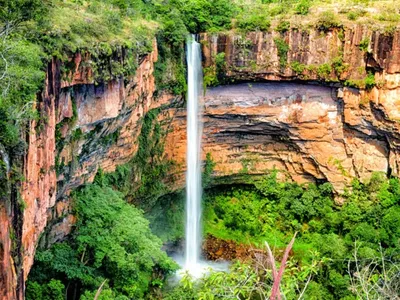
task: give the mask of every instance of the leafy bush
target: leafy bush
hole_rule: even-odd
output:
[[[223,52],[219,52],[215,57],[215,64],[207,68],[203,68],[204,75],[203,82],[204,88],[208,87],[209,86],[215,86],[220,84],[224,84],[226,80],[226,68],[225,53]]]
[[[337,76],[340,77],[340,76],[347,68],[343,61],[343,57],[341,56],[337,56],[339,57],[335,57],[332,61],[332,67],[334,70]]]
[[[64,300],[64,293],[65,287],[60,280],[51,279],[48,283],[44,284],[40,284],[37,282],[28,282],[26,289],[26,298],[29,299],[53,300]]]
[[[36,45],[25,40],[15,40],[11,38],[7,38],[0,46],[0,51],[4,58],[0,62],[0,130],[0,143],[9,148],[14,147],[20,143],[20,126],[35,116],[32,108],[36,95],[43,83],[45,73],[42,70],[43,64],[41,60],[43,56],[41,49]]]
[[[332,68],[330,64],[320,64],[317,69],[317,73],[319,77],[324,79],[328,79],[332,71]]]
[[[253,31],[266,31],[270,28],[271,22],[270,24],[269,16],[265,13],[253,12],[255,13],[244,12],[244,13],[240,15],[236,22],[235,26],[240,29],[246,32]]]
[[[307,15],[311,6],[311,4],[309,0],[302,0],[296,5],[295,10],[296,14],[303,15]]]
[[[316,23],[316,27],[317,29],[325,32],[330,30],[330,29],[339,27],[340,25],[339,21],[337,17],[334,12],[330,11],[323,11],[325,12],[321,13]]]
[[[165,300],[186,299],[190,300],[201,299],[267,299],[266,295],[270,295],[273,282],[270,266],[264,256],[258,259],[254,258],[244,263],[236,262],[230,267],[228,272],[219,271],[215,271],[205,275],[199,280],[195,281],[188,274],[184,275],[179,285],[174,288],[163,295]],[[283,283],[281,288],[288,299],[295,299],[297,290],[302,290],[306,285],[307,276],[313,271],[315,262],[301,266],[295,267],[291,261],[287,264],[290,268],[289,272],[283,273]]]
[[[366,10],[360,9],[353,9],[347,13],[347,18],[350,20],[354,21],[358,19],[360,17],[364,16],[367,12]]]
[[[359,45],[359,49],[364,52],[367,52],[368,51],[369,43],[369,38],[364,38],[364,39],[360,41]]]
[[[213,28],[228,29],[231,27],[231,21],[234,15],[236,8],[232,2],[228,0],[193,0],[189,1],[181,0],[176,0],[171,3],[180,8],[181,15],[188,30],[192,33],[196,33],[205,32]]]
[[[364,82],[365,86],[366,89],[369,90],[373,88],[374,86],[375,88],[376,83],[374,74],[370,73],[368,73],[367,77],[366,77]]]
[[[288,21],[282,21],[277,25],[276,30],[277,31],[281,33],[283,33],[287,32],[290,28],[290,22]]]
[[[301,62],[295,61],[293,62],[292,62],[290,66],[291,68],[296,74],[301,75],[304,71],[306,69],[306,65],[299,63]]]

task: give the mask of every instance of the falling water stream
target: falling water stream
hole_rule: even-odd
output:
[[[196,41],[194,36],[189,36],[187,43],[187,57],[188,79],[187,110],[187,155],[186,192],[186,234],[185,257],[184,269],[195,276],[200,270],[201,228],[201,200],[202,194],[201,171],[201,140],[202,132],[201,115],[200,96],[202,85],[201,51],[200,44]]]
[[[228,266],[228,262],[214,262],[206,261],[201,259],[201,244],[202,240],[201,219],[201,201],[202,197],[201,166],[201,140],[203,131],[201,102],[203,89],[202,82],[201,49],[200,45],[195,39],[193,35],[187,38],[187,68],[188,74],[187,113],[187,152],[186,195],[185,250],[184,257],[176,256],[174,258],[182,267],[184,272],[188,272],[193,278],[199,278],[210,270],[226,271]],[[185,273],[179,272],[175,278],[178,279]]]

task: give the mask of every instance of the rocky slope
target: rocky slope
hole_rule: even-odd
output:
[[[284,33],[250,33],[246,36],[231,34],[201,36],[206,71],[230,85],[208,89],[204,101],[204,153],[210,152],[216,164],[214,175],[224,181],[242,180],[244,174],[261,175],[271,168],[281,169],[297,181],[331,181],[339,194],[353,177],[366,178],[375,170],[395,175],[399,173],[399,155],[400,47],[400,31],[385,34],[360,26],[344,30],[336,29],[323,33],[313,29],[305,30],[292,29]],[[87,56],[78,54],[73,58],[75,67],[64,82],[60,74],[60,63],[55,60],[49,65],[45,89],[37,104],[42,116],[42,124],[32,123],[27,137],[29,148],[24,161],[24,173],[26,180],[20,190],[26,208],[17,215],[6,205],[0,205],[1,242],[0,253],[0,299],[22,298],[25,281],[29,272],[40,235],[44,233],[43,246],[59,241],[69,233],[74,220],[71,210],[70,192],[83,183],[92,181],[98,169],[113,171],[117,165],[127,162],[136,152],[142,117],[150,109],[163,106],[159,119],[168,120],[169,129],[165,141],[165,156],[177,162],[173,170],[176,180],[170,188],[182,188],[184,183],[185,139],[185,109],[169,105],[177,100],[170,94],[154,95],[156,89],[153,74],[157,53],[156,49],[150,54],[142,58],[135,76],[96,85],[91,81],[91,71],[85,63]],[[10,231],[19,228],[17,253],[11,253],[12,243]],[[223,63],[217,64],[218,53],[224,53]],[[364,81],[369,72],[372,76],[373,84]],[[367,49],[363,40],[368,40]]]

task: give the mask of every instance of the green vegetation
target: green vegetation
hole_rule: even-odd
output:
[[[159,57],[155,67],[157,92],[166,90],[182,97],[187,91],[184,43],[188,33],[213,32],[235,30],[239,33],[276,29],[281,35],[274,39],[278,52],[281,71],[287,67],[289,46],[285,34],[291,27],[306,30],[311,27],[327,32],[342,27],[349,21],[384,24],[386,35],[392,35],[400,19],[397,8],[388,3],[383,6],[376,1],[369,3],[377,12],[373,14],[363,6],[365,1],[347,2],[339,9],[338,4],[331,1],[256,0],[252,1],[228,0],[24,0],[4,1],[0,2],[0,194],[2,198],[12,192],[16,202],[16,222],[27,205],[18,194],[18,184],[22,181],[21,164],[26,148],[26,130],[30,121],[35,120],[37,134],[48,121],[47,117],[38,115],[34,108],[47,102],[40,94],[44,87],[46,67],[51,60],[60,68],[62,79],[71,81],[75,66],[74,55],[78,53],[85,57],[80,66],[90,68],[93,82],[99,85],[111,80],[132,77],[145,55],[152,51],[153,41],[157,40]],[[375,174],[368,183],[353,182],[352,190],[345,193],[343,205],[334,204],[331,185],[302,185],[278,181],[274,174],[250,186],[215,188],[206,193],[204,233],[223,239],[264,248],[265,241],[274,246],[277,256],[295,232],[299,233],[289,261],[289,271],[284,277],[283,290],[288,300],[303,290],[305,299],[344,299],[363,298],[364,283],[356,283],[363,275],[371,285],[387,285],[390,281],[386,276],[395,270],[382,265],[388,254],[396,267],[399,259],[400,185],[398,179],[388,179]],[[67,239],[46,249],[38,250],[26,290],[26,299],[94,299],[101,292],[99,299],[141,299],[158,293],[165,279],[177,267],[161,250],[162,242],[180,240],[183,235],[184,196],[182,191],[168,196],[167,176],[174,164],[163,156],[163,140],[166,126],[158,120],[159,109],[149,111],[143,119],[135,157],[110,175],[99,170],[94,183],[78,189],[72,195],[77,223]],[[258,298],[269,293],[272,281],[271,272],[266,268],[257,270],[252,262],[234,264],[230,273],[214,273],[195,285],[187,276],[181,285],[166,295],[166,299]],[[56,171],[65,175],[76,167],[78,156],[67,165],[58,156],[65,143],[75,143],[87,138],[81,129],[75,127],[78,115],[76,103],[73,98],[73,116],[65,119],[56,126]],[[293,61],[289,67],[304,80],[311,73],[326,81],[334,73],[339,77],[347,68],[341,54],[331,62],[308,66]],[[214,57],[215,65],[205,70],[204,84],[208,86],[226,83],[227,66],[224,51]],[[368,73],[364,80],[347,80],[344,85],[370,90],[377,84],[373,73]],[[207,153],[203,176],[204,187],[211,187],[215,163]],[[22,234],[12,228],[10,235],[16,266],[23,250],[18,240]],[[117,141],[120,132],[116,130],[98,140],[99,146],[107,146]],[[254,161],[246,158],[242,162],[244,174],[254,167]],[[370,40],[364,38],[359,45],[360,51],[367,52]],[[243,58],[252,45],[243,37]],[[332,162],[345,176],[349,176],[338,161]],[[70,132],[65,139],[61,133],[66,126]],[[92,145],[88,144],[80,155],[86,155]],[[255,72],[258,65],[253,61],[249,63]],[[8,172],[5,157],[12,163]],[[103,129],[96,126],[92,135]],[[356,4],[357,11],[346,7]],[[46,171],[42,168],[38,175],[43,176]]]
[[[241,15],[237,21],[235,25],[238,29],[245,31],[243,32],[256,31],[267,31],[270,27],[271,23],[269,19],[269,15],[266,13],[263,14],[258,11],[259,12],[252,12],[244,11]]]
[[[184,276],[179,285],[175,288],[165,294],[164,298],[169,300],[178,299],[190,300],[201,299],[270,299],[273,280],[270,267],[264,255],[244,263],[236,262],[229,268],[229,272],[213,272],[196,282],[188,275]],[[316,259],[310,264],[304,264],[301,266],[295,266],[290,260],[287,264],[288,272],[283,274],[281,289],[286,299],[298,299],[299,294],[303,291],[306,299],[324,299],[319,297],[317,292],[309,291],[307,280],[314,275],[318,266],[324,261]]]
[[[2,1],[0,12],[0,52],[1,56],[0,63],[0,143],[5,147],[7,152],[11,154],[24,147],[24,143],[20,139],[20,128],[28,120],[36,116],[33,110],[33,103],[36,94],[40,89],[43,83],[44,77],[42,58],[44,54],[39,46],[27,40],[25,33],[26,27],[25,22],[38,20],[41,16],[45,14],[44,8],[40,1]]]
[[[332,67],[335,72],[336,75],[339,79],[340,77],[340,76],[347,68],[343,61],[343,55],[340,55],[332,60]]]
[[[216,165],[216,163],[214,162],[210,153],[207,153],[206,156],[205,164],[204,165],[204,169],[202,175],[202,182],[203,188],[207,188],[210,184],[212,181],[212,174]]]
[[[328,79],[330,77],[332,70],[332,68],[330,64],[322,64],[318,66],[317,70],[317,74],[319,78]]]
[[[367,297],[377,300],[385,294],[393,296],[398,294],[398,269],[400,265],[400,254],[398,250],[400,239],[399,221],[400,217],[400,181],[396,178],[387,179],[384,174],[375,173],[368,182],[364,183],[354,180],[350,189],[342,195],[343,204],[336,204],[333,199],[332,186],[327,183],[319,185],[309,184],[300,185],[289,181],[281,181],[277,179],[277,172],[273,171],[269,176],[251,185],[219,186],[206,191],[205,201],[203,210],[204,234],[208,234],[220,239],[248,245],[253,248],[265,249],[265,241],[271,246],[275,257],[279,258],[295,232],[298,232],[282,281],[281,290],[287,299],[298,299],[299,294],[304,292],[304,299],[363,299]],[[272,283],[271,270],[265,257],[250,254],[246,262],[235,262],[228,273],[216,271],[196,282],[186,275],[177,287],[164,291],[164,299],[233,299],[238,296],[250,299],[258,299],[259,295],[270,295]],[[182,203],[184,197],[181,193],[178,200],[169,198],[169,208],[173,202]],[[171,230],[174,220],[169,223],[163,223],[166,232]],[[159,223],[155,217],[151,222]],[[164,232],[161,225],[158,232]],[[259,250],[254,253],[266,253]]]
[[[168,170],[173,166],[173,162],[168,160],[163,157],[164,146],[163,139],[165,132],[162,126],[157,119],[160,109],[149,110],[142,120],[142,127],[141,132],[138,138],[138,149],[136,155],[126,164],[118,166],[114,173],[105,174],[100,170],[97,175],[98,181],[105,185],[113,187],[122,193],[126,201],[136,204],[146,212],[150,210],[156,203],[160,196],[167,193],[168,189],[164,182]]]
[[[151,233],[148,222],[143,216],[143,212],[126,202],[138,201],[143,208],[157,212],[157,199],[167,191],[163,181],[170,163],[162,158],[163,148],[162,138],[164,133],[161,125],[157,120],[159,110],[150,110],[143,119],[137,154],[128,164],[118,167],[114,173],[106,174],[100,169],[93,183],[79,190],[73,194],[75,211],[78,221],[70,237],[67,241],[53,245],[50,249],[40,249],[35,256],[35,264],[28,281],[27,299],[50,298],[57,293],[61,295],[69,295],[74,299],[92,299],[101,285],[102,297],[126,299],[141,299],[147,294],[160,287],[168,274],[177,268],[161,249],[161,241]],[[177,210],[171,209],[164,216],[178,224],[177,219],[183,216],[183,206]],[[181,237],[182,228],[175,233],[171,231],[164,240]],[[77,128],[72,136],[74,140],[82,137],[82,132]],[[110,138],[115,138],[112,133]]]
[[[181,0],[172,1],[173,5],[181,10],[181,15],[190,33],[196,33],[216,30],[227,29],[231,29],[231,23],[236,11],[236,6],[231,4],[233,3],[228,0],[194,0],[190,1]]]
[[[359,49],[364,52],[367,52],[368,51],[369,43],[369,38],[364,38],[359,44]]]
[[[295,61],[293,62],[292,62],[290,66],[291,68],[296,74],[301,75],[302,75],[302,74],[306,69],[306,65],[304,64],[299,63],[301,62]]]
[[[183,239],[185,230],[184,226],[185,210],[185,201],[186,195],[184,190],[165,195],[159,198],[152,208],[145,213],[145,217],[150,221],[150,227],[153,233],[159,237],[164,242],[176,242]]]
[[[369,72],[367,76],[364,79],[360,80],[346,80],[344,84],[346,86],[351,87],[364,89],[369,90],[376,86],[375,76],[373,73]]]
[[[290,22],[288,21],[282,21],[277,25],[276,30],[277,31],[282,34],[288,31],[289,31],[290,27]]]
[[[226,68],[225,53],[223,52],[219,52],[215,57],[215,64],[207,68],[204,68],[204,74],[203,83],[204,87],[213,86],[226,83],[225,80],[226,79],[225,74],[227,70]]]
[[[335,58],[330,62],[318,65],[306,65],[299,62],[295,61],[290,64],[290,68],[302,79],[308,79],[309,75],[313,75],[313,74],[317,75],[320,80],[328,81],[339,80],[342,73],[347,70],[348,66],[344,64],[342,55]],[[337,76],[336,80],[332,75],[332,71]]]
[[[368,183],[363,184],[355,180],[352,185],[352,191],[345,192],[343,205],[337,205],[333,203],[331,186],[327,184],[316,186],[311,184],[301,185],[288,182],[278,182],[275,171],[270,176],[256,183],[254,187],[245,186],[237,188],[218,189],[207,194],[204,212],[205,232],[221,239],[232,240],[242,244],[252,244],[262,248],[265,241],[279,249],[286,245],[295,231],[299,233],[293,249],[292,264],[297,265],[311,264],[317,251],[320,258],[325,262],[318,268],[318,272],[313,278],[313,285],[317,286],[318,292],[326,295],[324,299],[341,299],[352,296],[347,288],[350,284],[348,273],[348,261],[353,259],[354,242],[357,241],[358,260],[372,260],[381,255],[380,244],[385,250],[386,254],[398,260],[398,247],[400,240],[400,232],[397,224],[400,219],[399,201],[400,197],[400,181],[396,178],[387,180],[383,174],[374,174]],[[355,272],[353,264],[350,271]]]
[[[287,55],[289,50],[289,46],[285,40],[279,37],[274,39],[275,45],[276,43],[279,59],[281,69],[285,69],[285,68],[287,64]]]
[[[160,197],[150,209],[147,209],[145,216],[150,222],[150,227],[153,233],[154,233],[164,242],[172,241],[173,242],[178,241],[184,238],[184,221],[183,223],[185,212],[184,213],[185,201],[185,190],[180,191],[165,195]],[[215,163],[212,158],[210,153],[207,152],[202,175],[202,183],[204,188],[206,188],[212,184],[212,174],[215,167]]]
[[[367,12],[366,10],[362,9],[356,9],[349,11],[347,14],[347,18],[350,20],[354,21],[361,17],[365,16]]]
[[[318,29],[325,32],[333,28],[336,28],[340,26],[340,23],[336,15],[333,11],[325,11],[321,13],[317,21],[316,26]]]
[[[77,220],[74,231],[67,242],[57,243],[47,250],[38,251],[36,255],[36,264],[31,273],[28,283],[26,295],[27,299],[64,299],[64,295],[70,295],[75,298],[79,295],[85,295],[80,299],[87,299],[91,293],[95,293],[102,284],[102,293],[111,295],[115,297],[125,297],[119,299],[142,298],[153,287],[157,287],[163,278],[176,269],[175,265],[161,249],[161,241],[152,234],[148,226],[148,222],[143,216],[141,211],[125,202],[122,194],[103,184],[97,179],[95,184],[86,187],[74,194],[75,205]]]
[[[373,18],[392,28],[398,14],[393,6],[376,1],[368,4],[379,12],[372,16],[364,7],[366,3],[357,1],[345,4],[338,14],[332,12],[336,5],[328,1],[256,0],[249,1],[209,0],[132,0],[100,0],[88,1],[62,0],[39,1],[35,0],[25,1],[4,1],[0,14],[1,34],[0,51],[4,57],[0,61],[0,141],[10,152],[13,148],[22,149],[24,143],[20,139],[22,124],[36,117],[39,121],[38,128],[42,127],[45,120],[40,119],[35,113],[32,105],[36,98],[36,94],[43,88],[45,66],[53,56],[62,61],[61,67],[64,79],[71,80],[70,70],[75,68],[74,61],[69,60],[76,51],[85,54],[90,53],[90,59],[84,62],[85,67],[91,67],[93,79],[98,83],[123,76],[128,77],[133,75],[141,58],[152,49],[153,39],[157,37],[159,49],[159,59],[156,65],[156,83],[159,90],[168,90],[178,95],[184,95],[186,91],[184,53],[182,45],[188,32],[194,33],[207,31],[212,32],[236,29],[240,31],[268,30],[273,23],[281,34],[288,30],[292,18],[300,18],[296,23],[305,15],[317,27],[324,31],[340,26],[346,21],[340,15],[354,12],[357,16],[348,18]],[[205,81],[207,85],[215,85],[222,82],[217,70],[209,70],[209,75]],[[285,67],[284,57],[287,52],[285,44],[277,40],[281,68]],[[323,4],[324,9],[320,14],[317,8]],[[357,5],[356,11],[351,5]]]
[[[302,0],[296,5],[295,10],[296,14],[303,15],[307,15],[311,6],[311,2],[308,0]]]

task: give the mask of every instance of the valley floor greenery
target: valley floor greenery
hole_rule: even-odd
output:
[[[26,299],[33,299],[54,300],[61,299],[93,299],[95,294],[101,290],[101,299],[143,299],[145,294],[161,285],[166,276],[177,269],[176,265],[161,249],[162,243],[149,229],[148,222],[143,216],[142,211],[126,203],[122,194],[105,185],[99,183],[88,186],[74,194],[76,209],[77,223],[73,233],[67,241],[53,245],[50,249],[38,251],[35,257],[35,266],[31,272],[26,291]]]
[[[118,186],[105,180],[108,175],[98,175],[94,183],[75,193],[77,225],[70,239],[37,253],[27,286],[27,299],[64,299],[64,294],[73,299],[92,299],[99,289],[102,299],[268,299],[273,282],[270,265],[266,257],[265,241],[272,248],[275,259],[279,261],[286,246],[296,232],[297,236],[282,279],[281,290],[286,299],[299,299],[300,294],[305,299],[374,299],[394,299],[400,293],[400,181],[396,178],[387,179],[384,174],[376,173],[365,183],[354,180],[351,187],[342,197],[343,204],[335,204],[331,184],[298,184],[277,179],[277,171],[272,171],[270,175],[252,184],[228,186],[216,186],[206,190],[203,211],[204,235],[211,235],[219,239],[246,245],[256,253],[241,261],[233,262],[229,272],[214,272],[195,282],[187,274],[178,286],[165,288],[164,278],[176,270],[176,266],[161,249],[161,241],[152,234],[156,233],[164,242],[182,239],[184,232],[184,196],[181,192],[160,197],[146,214],[150,221],[145,220],[141,211],[126,203],[124,194],[117,191]]]
[[[214,188],[207,191],[203,212],[204,224],[204,235],[210,235],[223,240],[230,240],[257,249],[265,249],[265,241],[274,249],[275,256],[279,257],[294,233],[298,233],[281,287],[286,299],[297,299],[304,290],[304,299],[359,299],[369,296],[369,299],[394,299],[400,292],[400,278],[399,274],[400,262],[400,181],[396,178],[386,179],[386,175],[377,173],[365,184],[354,179],[351,189],[343,195],[343,205],[335,204],[331,185],[327,183],[320,185],[309,184],[301,185],[277,180],[275,171],[271,175],[252,185]],[[268,295],[272,284],[271,272],[270,268],[259,268],[260,262],[253,258],[253,262],[241,264],[234,264],[230,274],[216,273],[195,284],[187,277],[181,285],[170,293],[167,299],[236,299],[259,299],[263,294]],[[384,277],[391,273],[390,278]]]

